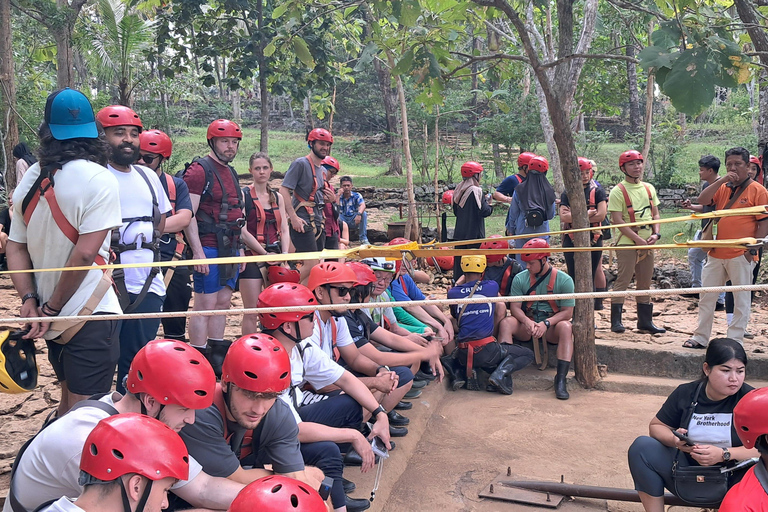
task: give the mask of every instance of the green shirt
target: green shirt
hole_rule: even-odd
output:
[[[654,186],[648,183],[641,182],[634,184],[625,180],[621,182],[626,189],[635,213],[635,221],[648,221],[648,225],[634,228],[640,237],[646,239],[650,237],[652,233],[652,223],[653,219],[652,210],[649,200],[648,190],[650,190],[652,203],[657,207],[660,203],[655,190]],[[608,212],[621,211],[623,222],[627,223],[631,222],[622,190],[616,185],[611,191],[609,195],[608,208]],[[635,242],[622,234],[619,238],[617,245],[635,245]]]
[[[542,300],[532,301],[527,303],[529,315],[533,313],[532,317],[536,323],[553,316],[554,312],[547,299]],[[510,296],[523,296],[531,286],[530,277],[530,273],[527,269],[516,275],[513,280],[510,291]],[[553,290],[554,294],[574,293],[574,283],[572,278],[564,271],[558,270],[555,277],[555,284]],[[547,290],[551,274],[537,286],[535,292],[535,296],[539,297],[543,297],[547,295]],[[555,301],[559,308],[570,307],[575,307],[575,299],[564,299]]]

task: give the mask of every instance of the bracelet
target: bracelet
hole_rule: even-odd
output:
[[[61,312],[60,308],[58,310],[52,307],[47,303],[49,302],[45,302],[42,306],[41,309],[43,313],[47,316],[58,316]]]
[[[383,369],[385,369],[387,371],[391,371],[389,367],[385,365],[383,365],[378,367],[376,372],[377,374]]]
[[[21,300],[22,300],[22,304],[26,302],[27,300],[31,299],[35,299],[35,300],[38,306],[40,303],[40,299],[38,294],[34,292],[32,292],[24,295]]]
[[[379,405],[372,413],[372,417],[376,417],[379,413],[383,413],[386,415],[387,413],[385,409],[384,409],[382,405]]]

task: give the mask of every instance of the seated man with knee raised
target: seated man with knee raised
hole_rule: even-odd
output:
[[[558,344],[557,353],[558,362],[555,383],[555,394],[558,399],[565,400],[569,398],[566,380],[573,352],[573,338],[571,321],[575,304],[575,299],[548,300],[544,299],[535,301],[512,302],[510,306],[511,316],[503,319],[499,327],[499,337],[501,342],[512,342],[513,338],[524,340],[532,339],[535,344],[541,338],[543,342]],[[521,260],[527,264],[527,270],[517,274],[513,280],[509,296],[561,294],[574,293],[574,282],[568,274],[554,268],[548,261],[549,245],[545,240],[537,238],[527,241],[523,248],[532,252],[521,254]]]

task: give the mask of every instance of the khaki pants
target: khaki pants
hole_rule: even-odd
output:
[[[752,284],[754,261],[748,261],[742,256],[729,259],[719,259],[709,255],[704,266],[702,276],[702,287],[724,286],[729,279],[734,286]],[[709,343],[710,339],[718,293],[700,293],[698,325],[691,339],[705,346]],[[751,303],[751,292],[747,291],[733,292],[734,300],[734,314],[726,336],[736,340],[743,344],[744,333],[749,320]]]
[[[617,259],[618,275],[613,287],[613,291],[622,291],[627,290],[634,275],[636,282],[636,290],[645,290],[650,289],[654,266],[654,252],[651,250],[616,250]],[[642,304],[646,304],[650,303],[650,295],[643,295],[641,296],[636,296],[636,303]],[[624,304],[624,297],[614,297],[610,300],[612,304]],[[643,256],[642,260],[638,261],[639,256]]]

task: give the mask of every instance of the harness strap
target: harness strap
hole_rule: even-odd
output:
[[[458,348],[467,350],[467,360],[466,369],[468,378],[472,378],[473,366],[473,358],[474,354],[480,352],[481,349],[487,345],[496,341],[495,337],[491,336],[482,339],[458,343]]]
[[[635,212],[630,198],[626,188],[621,182],[617,185],[622,192],[627,209],[630,221],[630,223],[636,222]],[[643,183],[649,198],[649,206],[652,207],[652,193],[649,186],[645,183]]]
[[[587,205],[588,208],[597,208],[596,201],[596,193],[597,187],[592,185],[589,192],[589,199]],[[592,231],[592,240],[593,244],[597,242],[602,236],[602,231]],[[590,223],[590,227],[598,227],[603,225],[599,222]],[[567,230],[572,228],[572,223],[566,223],[563,227]],[[574,235],[575,234],[571,233],[566,234],[573,240]]]
[[[315,167],[309,155],[304,158],[306,158],[311,168],[313,181],[313,186],[307,199],[305,199],[298,195],[295,188],[293,192],[295,197],[299,200],[299,204],[297,204],[297,209],[301,207],[305,208],[310,218],[314,217],[314,212],[312,209],[317,205],[313,200],[316,194],[318,187],[318,185]]]
[[[508,288],[512,270],[512,263],[506,267],[503,273],[501,281],[501,285],[500,292],[504,296],[507,292]]]
[[[340,358],[340,353],[337,347],[337,325],[334,317],[332,315],[329,320],[331,328],[331,343],[333,358],[336,363]],[[323,324],[322,320],[318,311],[315,312],[316,320],[319,324],[320,342],[320,347],[324,348],[325,341],[323,334]]]
[[[541,282],[549,275],[549,280],[547,286],[547,294],[554,294],[554,287],[556,283],[556,277],[558,270],[551,265],[548,273],[536,280],[534,275],[529,272],[530,278],[530,287],[525,295],[536,295],[536,289]],[[554,313],[558,313],[560,310],[555,300],[547,300]],[[528,301],[522,302],[522,307],[527,316],[532,316],[528,314],[527,305]],[[541,301],[533,301],[537,303]]]
[[[213,402],[216,407],[222,416],[223,430],[223,437],[240,461],[252,453],[253,430],[246,430],[242,439],[239,447],[232,446],[234,433],[229,432],[227,416],[226,412],[227,408],[223,390],[220,383],[217,383],[213,397]]]

